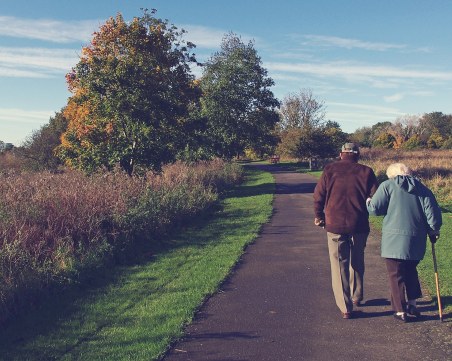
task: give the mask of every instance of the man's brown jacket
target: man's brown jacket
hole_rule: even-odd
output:
[[[366,199],[374,194],[378,187],[378,183],[375,174],[371,168],[348,159],[344,159],[329,164],[325,167],[321,177],[315,188],[314,195],[314,203],[315,217],[321,219],[325,220],[325,229],[329,232],[340,234],[366,233],[370,231],[366,203]]]

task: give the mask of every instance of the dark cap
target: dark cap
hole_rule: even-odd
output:
[[[351,153],[358,154],[359,152],[359,147],[354,143],[345,143],[342,147],[341,153]]]

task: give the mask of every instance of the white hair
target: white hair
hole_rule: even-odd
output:
[[[392,163],[387,169],[386,174],[388,178],[393,178],[399,175],[411,175],[411,171],[405,164],[401,163]]]

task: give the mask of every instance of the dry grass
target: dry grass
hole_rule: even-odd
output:
[[[42,173],[21,173],[14,171],[0,173],[0,320],[19,305],[25,303],[37,292],[51,284],[72,282],[85,267],[98,266],[119,247],[131,242],[137,237],[145,237],[149,239],[163,233],[202,211],[218,199],[218,191],[229,185],[237,183],[241,176],[240,167],[218,161],[202,162],[189,166],[179,163],[164,167],[162,174],[147,173],[144,178],[132,178],[121,172],[98,174],[89,177],[77,171],[68,171],[60,174]]]
[[[373,169],[380,181],[387,179],[386,174],[386,169],[390,164],[398,162],[403,163],[413,170],[414,175],[421,179],[424,184],[432,190],[440,203],[448,204],[452,204],[452,150],[417,150],[413,151],[401,150],[387,150],[375,149],[362,149],[360,162],[369,166]]]

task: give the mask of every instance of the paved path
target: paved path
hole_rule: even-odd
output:
[[[186,329],[186,337],[172,348],[164,360],[169,361],[191,360],[242,361],[329,360],[367,360],[430,360],[441,361],[452,360],[452,324],[450,315],[445,315],[445,322],[439,323],[436,310],[428,296],[421,300],[420,306],[423,316],[420,321],[403,324],[393,318],[389,303],[385,268],[379,253],[379,240],[377,235],[371,235],[366,250],[365,305],[356,309],[356,319],[343,320],[334,302],[331,285],[326,236],[325,231],[313,225],[312,194],[316,180],[311,176],[282,170],[269,166],[276,180],[276,193],[274,201],[274,214],[270,222],[263,227],[260,237],[249,247],[231,276],[222,287],[221,291],[206,302],[191,325]]]

